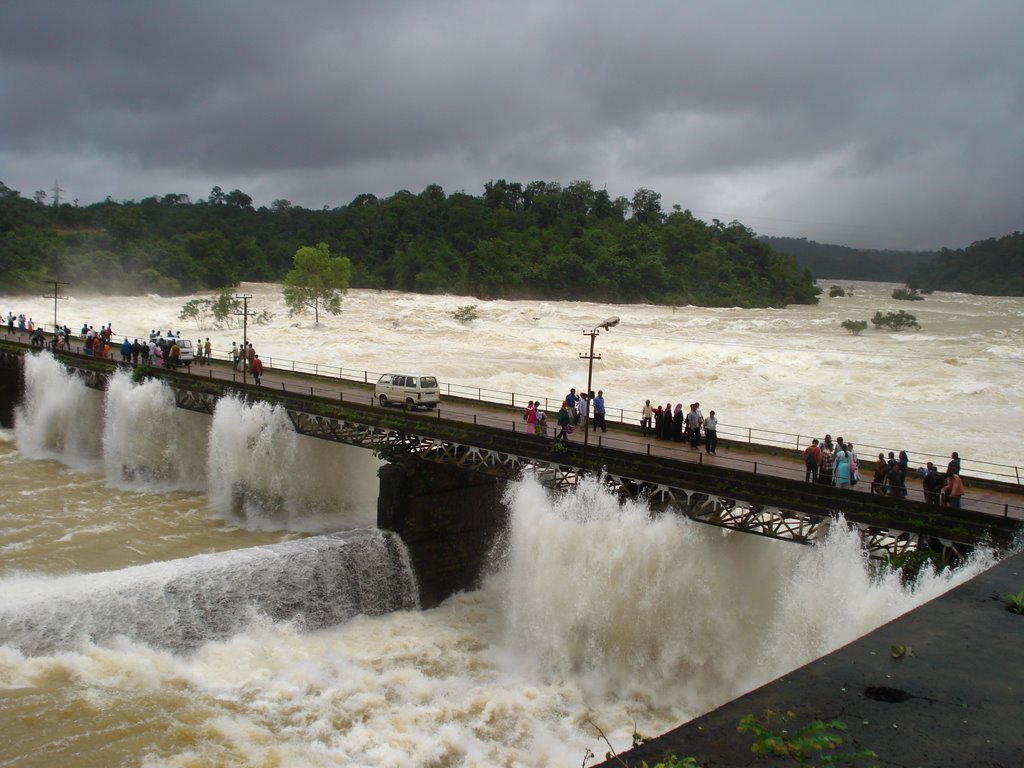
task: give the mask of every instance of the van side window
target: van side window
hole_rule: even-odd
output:
[[[406,386],[412,388],[417,388],[417,378],[411,376],[406,379]]]
[[[394,386],[404,386],[404,381],[405,377],[396,375],[393,378],[392,382]]]

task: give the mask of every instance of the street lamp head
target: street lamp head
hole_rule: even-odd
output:
[[[613,316],[604,320],[598,327],[603,328],[607,330],[619,324],[620,320],[619,316]]]

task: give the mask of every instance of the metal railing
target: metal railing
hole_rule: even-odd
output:
[[[323,377],[371,386],[385,373],[324,363],[299,361],[286,358],[261,355],[265,376],[276,371],[316,377]],[[719,422],[717,429],[719,440],[759,448],[773,448],[800,453],[817,435],[811,436]],[[529,401],[539,401],[536,395],[519,393],[440,381],[441,395],[516,409],[525,409]],[[1021,467],[965,457],[961,455],[961,473],[973,477],[1021,486]],[[606,422],[639,430],[640,409],[607,408]],[[906,448],[879,447],[859,441],[855,447],[860,468],[873,469],[876,455]],[[908,450],[914,457],[933,462],[943,472],[949,457],[921,450]],[[559,410],[564,397],[543,396],[539,398],[545,412],[552,416]],[[230,350],[212,349],[212,361],[231,364]],[[7,340],[28,344],[28,333],[8,334],[4,324],[3,337]],[[111,341],[111,357],[120,359],[120,343]]]
[[[802,452],[816,435],[811,436],[720,422],[717,429],[719,439],[756,447],[776,448]],[[261,356],[266,369],[337,378],[343,380],[372,385],[385,373]],[[439,382],[442,395],[494,405],[525,409],[529,401],[538,401],[538,396],[447,382]],[[1019,466],[961,457],[961,471],[976,477],[1021,485],[1021,470]],[[641,414],[640,409],[606,408],[606,422],[639,429]],[[873,467],[877,453],[897,452],[903,448],[883,447],[861,442],[855,446],[859,464],[864,467]],[[925,461],[933,461],[942,472],[950,457],[919,450],[911,450],[910,454]],[[560,408],[565,396],[541,396],[539,400],[547,414],[554,415]]]
[[[787,461],[785,457],[729,455],[716,454],[713,460],[714,466],[741,470],[746,472],[803,481],[806,471],[802,461],[792,458]],[[444,409],[443,401],[439,407],[422,413],[424,418],[443,418],[447,420],[529,434],[535,428],[526,424],[519,414],[484,411],[468,414]],[[688,443],[653,439],[643,445],[641,453],[666,457],[679,461],[701,465],[710,460],[703,451],[690,449]],[[1017,505],[978,498],[965,498],[962,508],[1001,517],[1024,517],[1024,505]],[[345,393],[319,386],[314,382],[307,386],[283,380],[279,382],[279,390],[284,393],[345,400]],[[606,433],[591,429],[591,445],[599,448],[603,447],[637,453],[637,444],[620,433]],[[925,502],[923,488],[909,484],[906,499]],[[534,434],[538,440],[553,439],[558,428],[550,422],[541,434]],[[359,402],[376,407],[392,407],[380,406],[370,390]],[[859,486],[866,489],[871,486],[871,477],[862,473]],[[360,371],[367,376],[347,379],[364,383],[366,377],[376,380],[368,371]],[[512,393],[498,393],[510,396],[503,405],[520,404],[512,399]],[[741,442],[749,442],[754,433],[748,433]],[[578,427],[573,441],[580,440],[581,433]],[[487,400],[494,403],[503,404],[498,400]]]

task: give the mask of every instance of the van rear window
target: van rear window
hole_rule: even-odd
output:
[[[436,378],[434,377],[425,376],[420,378],[420,387],[427,389],[437,388],[438,386]]]

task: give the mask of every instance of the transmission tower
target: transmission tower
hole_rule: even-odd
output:
[[[66,190],[59,187],[59,180],[55,179],[55,183],[52,189],[53,195],[54,221],[56,224],[60,209],[60,193]]]

